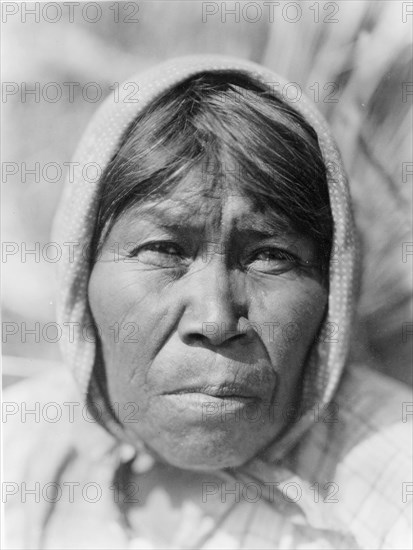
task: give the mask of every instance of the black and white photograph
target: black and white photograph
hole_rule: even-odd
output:
[[[195,0],[23,2],[1,1],[2,257],[2,548],[9,550],[156,550],[164,549],[401,550],[413,547],[413,375],[413,131],[413,1],[396,0],[199,1]]]

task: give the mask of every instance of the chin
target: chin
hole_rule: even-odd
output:
[[[208,456],[207,457],[194,453],[194,455],[190,454],[183,456],[176,455],[164,457],[164,460],[171,465],[181,469],[195,471],[215,471],[227,468],[236,468],[242,465],[249,460],[249,458],[237,456],[231,456],[232,452],[227,455]]]
[[[231,445],[227,438],[223,441],[221,437],[215,438],[205,437],[201,440],[197,438],[193,441],[187,438],[182,442],[173,446],[166,445],[161,448],[154,449],[157,455],[165,462],[173,466],[181,469],[197,471],[209,471],[218,470],[226,468],[236,468],[241,466],[253,458],[262,449],[264,445],[247,445],[244,439]]]

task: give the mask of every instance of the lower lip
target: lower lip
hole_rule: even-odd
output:
[[[186,392],[184,393],[167,394],[163,396],[173,400],[177,403],[179,403],[186,407],[204,407],[210,404],[216,406],[216,405],[220,406],[230,404],[233,408],[248,406],[261,400],[256,397],[248,397],[232,395],[216,396],[198,392]]]

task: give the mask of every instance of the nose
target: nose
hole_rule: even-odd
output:
[[[247,309],[245,293],[242,288],[237,287],[236,273],[230,271],[218,261],[213,262],[189,276],[183,288],[184,300],[184,309],[178,325],[178,333],[182,341],[188,345],[220,346],[247,338],[246,332],[241,330],[240,321],[243,317],[247,317]]]

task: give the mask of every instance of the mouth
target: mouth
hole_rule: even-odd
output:
[[[202,395],[211,398],[226,400],[242,400],[249,401],[253,400],[257,401],[262,399],[256,394],[258,393],[245,385],[234,383],[227,383],[229,384],[215,385],[206,385],[187,387],[165,393],[164,395],[188,396],[196,394],[201,396]]]

